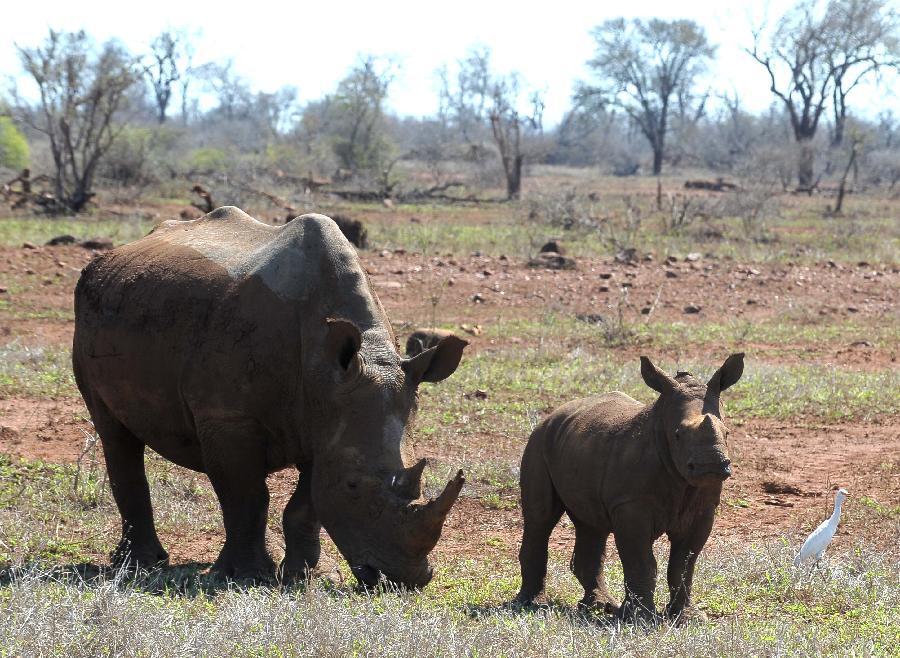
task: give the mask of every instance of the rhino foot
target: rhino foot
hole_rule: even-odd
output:
[[[151,569],[168,565],[169,555],[158,541],[142,543],[135,542],[129,539],[123,538],[112,553],[110,557],[112,566],[117,569],[131,570],[136,569]]]
[[[627,598],[618,609],[616,613],[616,618],[625,623],[632,623],[641,626],[654,626],[659,623],[660,617],[655,610],[642,605],[630,599]]]
[[[680,627],[692,623],[704,623],[708,622],[708,617],[703,611],[691,604],[677,609],[667,606],[664,612],[665,618],[676,627]]]
[[[216,561],[209,570],[209,574],[220,579],[249,584],[275,584],[276,568],[274,560],[267,553],[249,558],[241,559],[236,557],[226,547],[222,551]]]

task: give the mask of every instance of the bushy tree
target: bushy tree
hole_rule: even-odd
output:
[[[9,117],[0,115],[0,168],[14,169],[19,170],[27,167],[29,163],[30,153],[28,142]]]
[[[672,114],[677,110],[682,120],[702,115],[702,102],[697,102],[694,91],[697,76],[704,70],[715,51],[702,27],[690,20],[632,19],[617,18],[605,22],[591,31],[595,42],[595,56],[587,63],[593,78],[591,82],[581,84],[577,96],[583,99],[593,97],[600,105],[620,108],[636,123],[653,150],[653,174],[661,174],[666,148],[666,140],[671,129]]]

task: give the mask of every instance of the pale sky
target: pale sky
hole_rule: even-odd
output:
[[[277,3],[266,0],[236,2],[200,0],[156,0],[132,2],[96,0],[41,0],[35,4],[8,0],[0,18],[0,77],[18,75],[20,68],[14,44],[33,46],[43,42],[48,27],[65,30],[84,29],[100,42],[115,36],[134,52],[145,51],[155,35],[167,28],[201,28],[196,45],[196,63],[233,58],[236,71],[249,80],[255,90],[272,91],[287,84],[298,88],[300,102],[316,99],[331,91],[361,53],[392,56],[402,65],[389,102],[396,113],[417,116],[432,114],[438,109],[434,69],[464,56],[472,46],[485,45],[491,49],[494,68],[499,72],[518,71],[529,87],[545,90],[547,123],[556,123],[569,106],[573,83],[587,75],[585,64],[594,51],[589,29],[607,19],[620,16],[694,19],[705,27],[710,41],[718,46],[718,54],[705,83],[719,90],[737,90],[750,111],[762,111],[773,101],[764,70],[741,50],[750,44],[750,25],[767,15],[774,21],[793,0],[646,0],[629,5],[595,1],[556,0],[545,3],[502,0],[445,0],[438,2],[399,0],[316,0],[312,2]],[[889,107],[900,108],[900,100],[893,89],[856,89],[851,107],[872,116]]]

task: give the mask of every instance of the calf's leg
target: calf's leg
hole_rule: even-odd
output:
[[[626,594],[625,599],[619,611],[619,618],[628,621],[639,619],[651,621],[655,620],[654,590],[657,577],[657,564],[652,550],[653,536],[645,511],[641,509],[619,510],[616,516],[613,530],[617,547],[623,566]]]
[[[713,524],[713,515],[709,514],[697,520],[687,537],[671,536],[670,558],[667,572],[670,600],[665,610],[666,618],[682,621],[693,619],[703,620],[705,615],[694,607],[691,598],[692,583],[696,561],[708,538]]]
[[[312,464],[305,464],[300,466],[300,474],[297,487],[283,512],[283,525],[285,541],[285,556],[281,566],[281,574],[284,582],[294,582],[306,580],[319,561],[321,549],[320,540],[321,525],[312,506],[311,494]]]
[[[584,596],[578,605],[590,607],[598,605],[613,609],[617,607],[608,591],[603,570],[603,565],[609,532],[598,530],[582,522],[575,520],[576,539],[571,566],[572,571],[584,589]]]
[[[522,463],[520,483],[524,526],[523,537],[519,553],[519,557],[522,579],[521,587],[515,601],[521,604],[529,604],[543,589],[547,569],[549,536],[563,514],[563,504],[555,490],[544,463],[539,459],[532,459],[531,451],[526,448]]]

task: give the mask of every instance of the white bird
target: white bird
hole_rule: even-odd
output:
[[[814,556],[817,563],[821,558],[832,539],[839,524],[842,504],[849,494],[847,490],[841,488],[836,492],[834,509],[832,515],[812,532],[806,540],[794,560],[794,565],[798,566]]]

